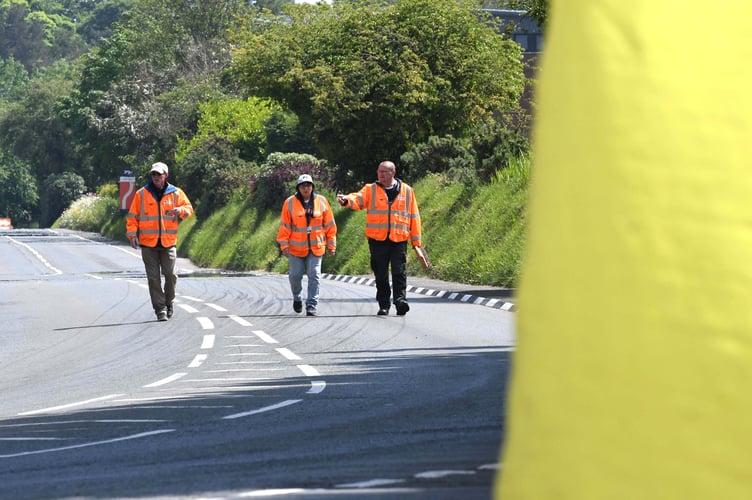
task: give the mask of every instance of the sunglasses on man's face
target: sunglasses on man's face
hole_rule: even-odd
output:
[[[157,172],[151,172],[151,176],[154,177],[160,177],[158,176],[164,175]]]

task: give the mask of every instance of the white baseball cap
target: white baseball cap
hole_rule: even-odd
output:
[[[151,165],[150,173],[152,172],[156,172],[160,174],[160,175],[169,173],[168,172],[168,167],[165,163],[159,162],[157,162]]]
[[[308,174],[302,174],[304,175],[300,175],[297,181],[296,187],[304,183],[310,183],[315,186],[312,177]]]

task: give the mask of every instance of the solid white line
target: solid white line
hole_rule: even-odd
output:
[[[316,369],[309,365],[297,365],[298,369],[300,369],[304,374],[305,375],[309,377],[313,377],[320,376],[320,374]]]
[[[210,335],[204,335],[203,340],[201,347],[201,349],[212,349],[214,346],[216,336],[212,334]]]
[[[101,397],[78,402],[42,409],[19,413],[18,416],[25,416],[56,411],[84,405],[91,403],[103,401],[123,396],[123,394],[114,394]]]
[[[457,475],[472,475],[476,474],[475,471],[467,470],[439,470],[435,471],[429,471],[415,474],[414,477],[418,479],[435,479],[447,477]]]
[[[88,274],[84,274],[84,275],[97,280],[101,280],[104,279],[100,276],[98,276],[90,274],[86,273]]]
[[[404,479],[372,479],[372,480],[360,482],[335,485],[336,488],[369,488],[377,486],[383,486],[403,483],[406,482]]]
[[[228,317],[242,326],[249,326],[247,327],[253,326],[251,323],[244,319],[236,315],[229,315]]]
[[[209,318],[205,317],[198,317],[195,319],[197,319],[201,326],[204,330],[214,329],[214,325],[212,321]]]
[[[278,343],[278,341],[274,339],[274,338],[262,331],[258,330],[251,331],[257,336],[263,341],[270,344],[274,344]]]
[[[288,400],[277,404],[265,407],[255,410],[233,414],[223,417],[223,419],[235,419],[253,415],[265,412],[274,410],[295,404],[300,402],[303,400]]]
[[[187,366],[190,368],[195,368],[201,366],[208,356],[204,354],[200,354],[195,356],[194,360]]]
[[[286,348],[279,348],[277,349],[276,349],[282,356],[289,360],[301,360],[302,358],[295,354],[293,352]]]
[[[63,274],[61,270],[58,269],[53,266],[37,251],[29,245],[22,242],[18,241],[11,237],[7,237],[10,241],[16,244],[24,247],[28,250],[41,262],[48,268],[54,272],[52,273],[59,274]]]
[[[170,383],[179,379],[187,375],[187,373],[177,373],[156,382],[143,386],[143,388],[149,388],[156,387]]]
[[[49,453],[83,448],[135,439],[157,435],[165,433],[174,432],[174,429],[166,429],[164,430],[152,431],[112,439],[76,445],[32,451],[4,455],[0,455],[0,458],[12,458],[31,455]]]

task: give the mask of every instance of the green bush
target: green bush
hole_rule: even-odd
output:
[[[101,232],[103,228],[104,223],[112,218],[119,213],[119,204],[117,199],[107,196],[103,196],[91,194],[87,194],[73,202],[61,215],[52,226],[54,228],[63,228],[93,232]]]

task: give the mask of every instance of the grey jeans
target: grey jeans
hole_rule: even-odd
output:
[[[307,276],[307,288],[306,307],[311,307],[316,308],[319,298],[319,285],[322,261],[322,256],[316,256],[310,252],[307,257],[301,258],[292,255],[288,256],[289,266],[289,274],[288,276],[294,301],[301,300],[302,288],[302,282],[304,274]]]
[[[141,246],[142,259],[144,263],[152,306],[156,312],[165,310],[166,306],[172,303],[175,297],[175,289],[177,280],[176,269],[176,247],[155,247],[153,248]],[[163,273],[165,279],[163,290],[162,283],[161,277]]]

